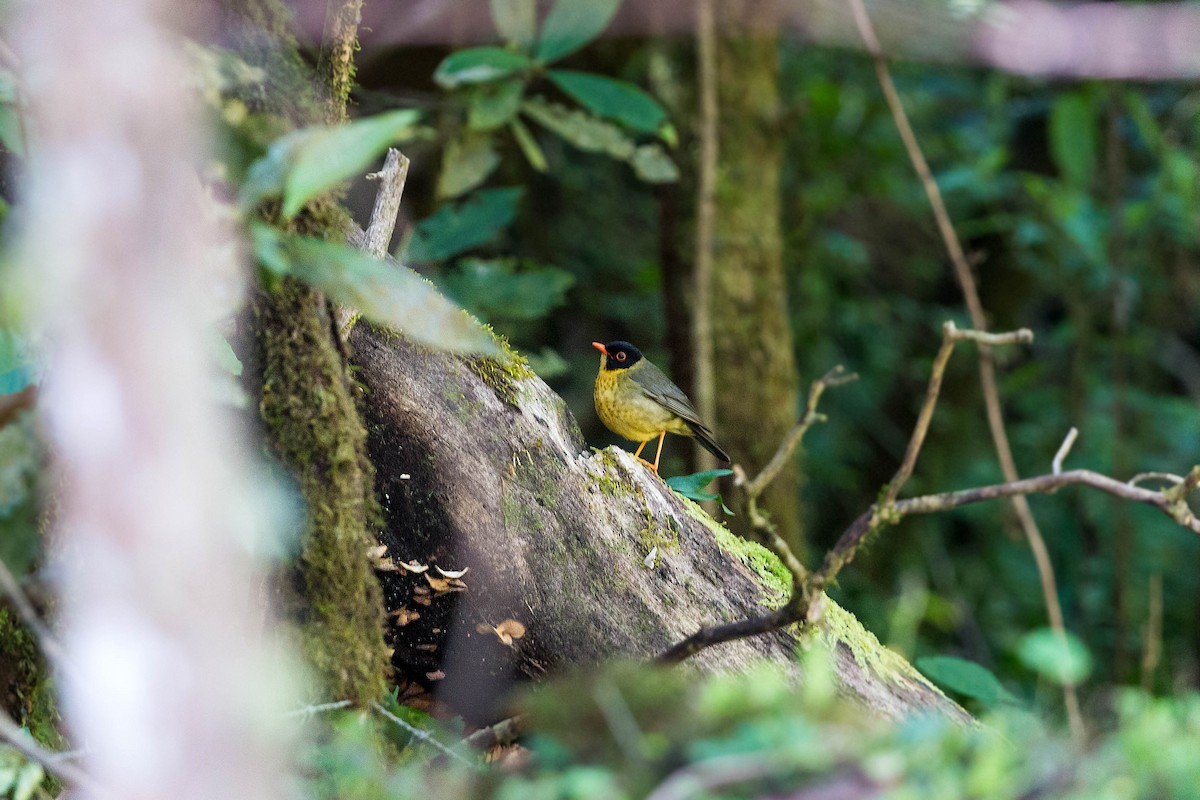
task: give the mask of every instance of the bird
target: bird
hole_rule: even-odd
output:
[[[683,391],[670,380],[664,372],[644,357],[634,345],[624,341],[615,341],[607,343],[592,342],[592,346],[601,352],[600,368],[594,384],[594,402],[600,420],[615,434],[641,443],[634,455],[657,474],[665,434],[669,432],[680,435],[695,436],[706,449],[723,462],[730,463],[730,458],[716,442],[711,431],[701,420],[697,412]],[[658,447],[653,464],[641,458],[640,454],[648,442],[658,437]]]

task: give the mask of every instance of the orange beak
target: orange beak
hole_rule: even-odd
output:
[[[607,355],[607,351],[605,345],[599,342],[592,342],[592,346],[601,352]]]

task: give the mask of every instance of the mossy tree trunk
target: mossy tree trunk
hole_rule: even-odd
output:
[[[719,13],[727,16],[718,36],[716,56],[718,98],[720,105],[712,302],[711,314],[714,348],[714,396],[720,441],[734,459],[753,473],[765,466],[795,420],[798,400],[798,378],[793,351],[783,272],[780,208],[780,177],[783,139],[779,131],[778,66],[774,11],[769,2],[721,3]],[[798,495],[799,473],[794,463],[783,470],[759,500],[797,553],[804,552]],[[741,513],[733,523],[740,533],[750,533],[739,528],[746,515]]]
[[[330,305],[321,293],[289,278],[272,291],[258,293],[252,308],[254,352],[247,362],[259,392],[259,409],[270,446],[297,481],[308,511],[293,580],[282,588],[284,613],[295,623],[302,652],[327,696],[363,704],[381,695],[390,666],[382,635],[385,627],[382,594],[368,558],[379,513],[374,491],[374,471],[366,454],[366,433],[351,390],[352,382],[334,330]],[[277,89],[261,100],[269,106],[260,110],[301,124],[334,123],[345,120],[346,93],[352,70],[353,42],[335,44],[333,66],[323,71],[321,86],[304,66],[288,27],[289,13],[279,0],[225,0],[226,21],[242,45],[242,57],[268,71],[268,85]],[[339,236],[348,223],[344,213],[327,201],[312,204],[293,226],[307,235]],[[347,3],[355,17],[360,3]]]

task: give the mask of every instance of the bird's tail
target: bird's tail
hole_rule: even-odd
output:
[[[690,425],[692,431],[702,446],[722,462],[731,463],[731,460],[727,453],[717,444],[710,431],[705,427],[698,425]]]

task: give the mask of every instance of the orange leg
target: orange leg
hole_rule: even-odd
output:
[[[665,438],[666,431],[662,431],[659,436],[656,457],[652,469],[657,474],[664,440]]]
[[[653,469],[657,474],[657,458],[654,464],[640,457],[640,454],[650,440],[648,440],[641,443],[635,453],[635,458]],[[661,452],[661,437],[659,447]]]

